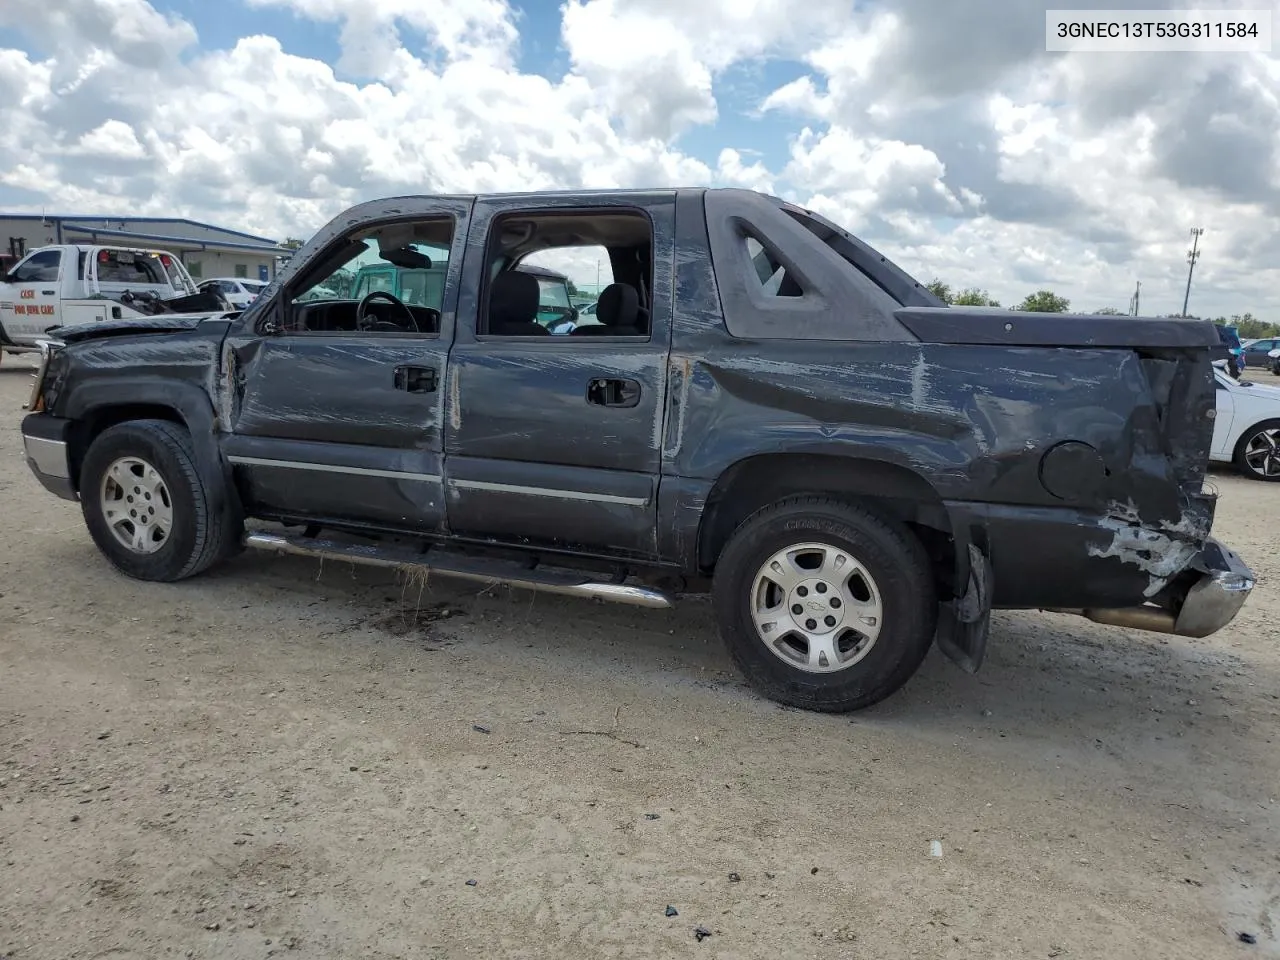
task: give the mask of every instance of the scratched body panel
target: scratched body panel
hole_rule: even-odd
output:
[[[994,564],[996,606],[1133,604],[1151,596],[1182,568],[1211,528],[1213,503],[1201,493],[1214,402],[1203,331],[1179,321],[1106,325],[1101,318],[1055,318],[913,306],[894,312],[910,332],[895,341],[869,341],[850,315],[848,340],[734,338],[727,329],[725,285],[736,281],[709,250],[697,203],[682,203],[676,273],[676,307],[663,452],[660,541],[664,554],[679,554],[690,571],[708,563],[697,551],[707,528],[707,502],[717,499],[719,480],[761,453],[843,457],[850,474],[873,462],[889,463],[920,478],[945,507],[948,530],[958,544],[979,543]],[[1067,500],[1047,489],[1044,470],[1073,468],[1069,458],[1045,458],[1062,445],[1092,449],[1100,463],[1098,481]],[[1134,347],[1150,343],[1170,346],[1144,358]],[[886,499],[906,495],[887,486],[877,492]]]

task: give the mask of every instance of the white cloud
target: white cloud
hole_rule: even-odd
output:
[[[421,49],[441,52],[449,59],[486,59],[499,66],[511,67],[513,46],[519,38],[510,6],[502,0],[380,0],[374,4],[367,0],[247,0],[252,7],[283,7],[314,20],[342,23],[343,69],[361,76],[386,77],[405,65],[406,32],[426,40]]]
[[[101,157],[128,160],[143,159],[146,155],[146,150],[138,140],[133,129],[129,124],[116,120],[107,120],[98,127],[81,136],[74,152]]]
[[[749,164],[744,163],[742,155],[739,151],[732,148],[724,148],[718,158],[716,178],[717,182],[724,185],[746,188],[772,194],[776,192],[773,177],[763,163],[758,160]]]

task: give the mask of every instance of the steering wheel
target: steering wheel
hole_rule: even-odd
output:
[[[358,305],[356,313],[356,329],[362,331],[374,331],[403,330],[399,324],[375,319],[371,323],[368,319],[368,305],[375,299],[385,300],[400,308],[408,319],[409,325],[414,333],[421,333],[415,318],[409,307],[392,294],[386,291],[373,291],[364,297]]]

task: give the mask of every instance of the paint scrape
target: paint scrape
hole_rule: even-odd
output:
[[[1112,532],[1112,541],[1105,548],[1095,544],[1088,547],[1088,555],[1097,558],[1115,558],[1138,567],[1149,575],[1149,584],[1143,595],[1149,599],[1161,590],[1171,578],[1186,568],[1199,550],[1196,543],[1170,537],[1161,531],[1135,525],[1113,517],[1108,517],[1098,522],[1101,527]]]

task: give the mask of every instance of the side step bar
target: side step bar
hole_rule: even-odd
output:
[[[264,532],[253,532],[245,536],[245,547],[280,553],[391,568],[428,570],[446,576],[578,597],[594,598],[642,607],[665,609],[673,605],[670,596],[650,587],[593,581],[590,577],[567,571],[536,571],[505,561],[439,552],[429,564],[421,554],[408,550],[372,545],[352,544],[316,538],[283,536]]]

